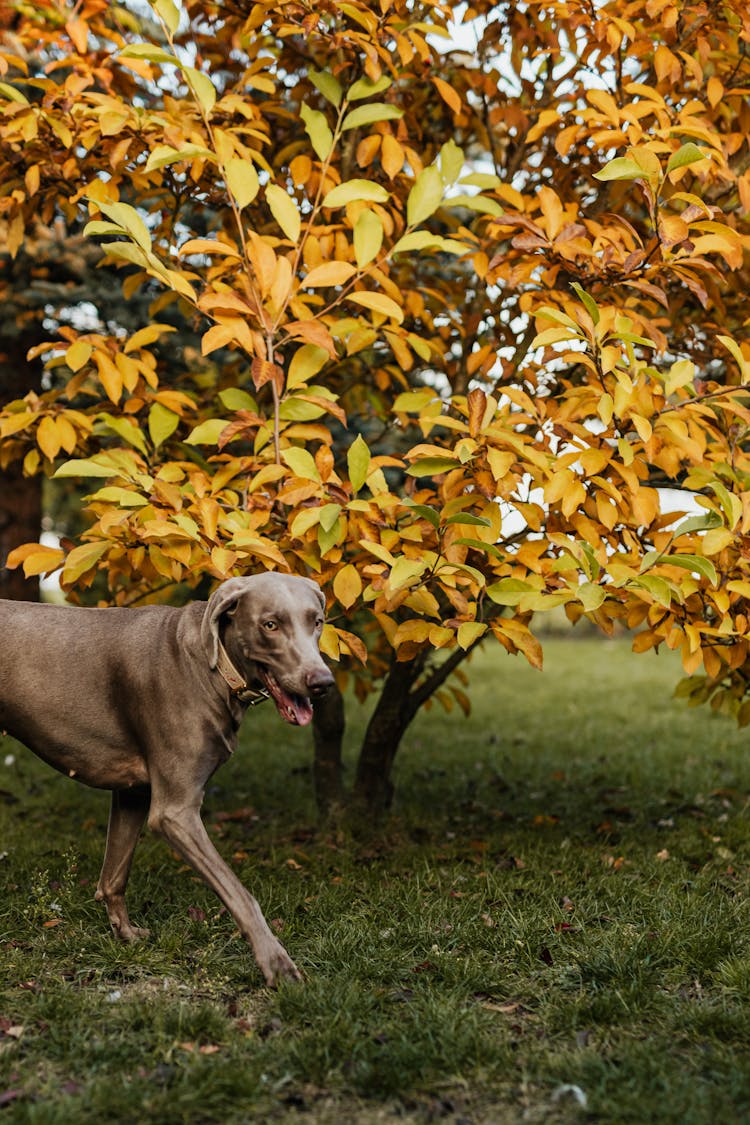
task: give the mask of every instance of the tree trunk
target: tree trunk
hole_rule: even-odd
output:
[[[323,818],[331,816],[343,803],[342,760],[342,745],[345,726],[345,715],[343,697],[335,683],[325,696],[315,701],[313,719],[314,761],[313,771],[315,793],[319,813]]]
[[[28,477],[23,474],[21,462],[15,462],[0,472],[0,597],[18,600],[39,600],[39,582],[37,578],[26,579],[21,569],[8,570],[5,565],[9,552],[23,543],[38,541],[41,529],[42,507],[41,492],[42,476]],[[19,337],[0,339],[0,403],[4,404],[23,397],[32,390],[38,390],[40,383],[40,370],[37,362],[29,362],[26,357],[28,349],[40,341],[36,334],[25,334]]]
[[[393,762],[402,737],[415,713],[417,706],[411,692],[411,688],[421,673],[424,665],[424,655],[420,654],[408,663],[398,663],[394,659],[364,737],[358,762],[354,791],[355,804],[378,817],[391,806],[393,795],[393,787],[390,777]]]

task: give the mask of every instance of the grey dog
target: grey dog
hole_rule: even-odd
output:
[[[0,726],[55,768],[88,785],[113,791],[106,848],[96,898],[104,902],[113,931],[121,940],[132,941],[149,933],[131,924],[124,900],[134,849],[144,820],[183,856],[225,903],[253,952],[267,983],[301,976],[290,957],[269,928],[259,906],[214,848],[199,815],[205,786],[212,774],[235,751],[240,723],[250,703],[271,696],[283,720],[301,726],[312,720],[312,699],[325,693],[334,680],[318,651],[325,601],[314,581],[276,572],[226,580],[206,602],[195,602],[180,608],[157,606],[94,609],[0,601]]]

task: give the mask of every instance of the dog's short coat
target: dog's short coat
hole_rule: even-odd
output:
[[[86,784],[112,791],[107,845],[96,897],[104,901],[115,935],[128,942],[149,933],[130,924],[124,897],[135,845],[144,821],[167,840],[221,897],[251,947],[267,983],[300,976],[296,966],[269,928],[256,901],[219,856],[199,816],[206,782],[236,748],[239,725],[251,700],[271,696],[284,720],[301,726],[312,719],[311,697],[323,694],[334,681],[318,650],[325,602],[313,580],[275,573],[230,579],[218,587],[207,603],[194,602],[182,608],[160,607],[91,609],[0,601],[0,726],[55,768]]]

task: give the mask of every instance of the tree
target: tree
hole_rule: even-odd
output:
[[[108,264],[121,267],[126,298],[156,284],[149,321],[133,334],[87,330],[73,319],[30,357],[44,359],[50,390],[8,402],[0,417],[4,461],[90,482],[89,527],[77,545],[57,551],[28,543],[10,556],[29,576],[59,568],[71,597],[104,574],[112,601],[170,597],[176,588],[263,567],[315,574],[330,603],[323,648],[360,697],[380,692],[358,765],[357,793],[374,806],[388,804],[390,767],[403,732],[420,705],[470,706],[459,680],[466,655],[490,637],[542,667],[532,617],[560,605],[573,622],[586,615],[607,631],[626,621],[639,652],[664,644],[681,650],[690,694],[749,722],[747,628],[747,453],[749,346],[742,340],[750,202],[746,50],[750,21],[744,4],[541,2],[459,5],[359,0],[338,4],[154,1],[152,22],[94,0],[71,8],[49,2],[21,12],[4,45],[2,208],[11,254],[19,252],[34,222],[62,217],[70,231],[98,242]],[[317,773],[322,804],[339,796],[340,699],[317,715]],[[177,321],[192,325],[202,344],[167,363],[164,342]],[[686,520],[661,511],[660,487],[682,488],[701,509]],[[476,52],[435,46],[453,18],[476,37]],[[51,61],[43,76],[25,83],[25,56],[41,42]]]

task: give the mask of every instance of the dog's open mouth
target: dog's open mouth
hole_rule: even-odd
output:
[[[303,726],[309,724],[313,716],[313,710],[311,702],[308,697],[287,692],[278,682],[271,671],[265,668],[259,668],[260,678],[265,689],[273,699],[279,713],[284,720],[294,725]]]

